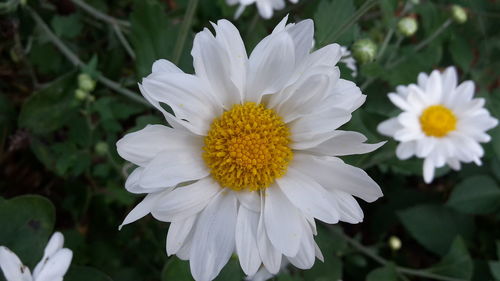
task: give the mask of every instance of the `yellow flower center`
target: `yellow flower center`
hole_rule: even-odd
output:
[[[234,190],[248,190],[253,191],[269,187],[275,179],[282,176],[286,173],[288,165],[294,154],[290,148],[289,129],[278,115],[272,109],[267,109],[261,104],[256,104],[252,102],[234,105],[230,110],[225,112],[218,118],[213,121],[206,137],[203,155],[205,162],[210,169],[212,177],[219,182],[221,186],[230,188]]]
[[[419,118],[422,129],[427,136],[442,137],[446,136],[449,132],[455,130],[457,121],[456,117],[453,112],[449,109],[441,105],[434,105],[425,109]]]

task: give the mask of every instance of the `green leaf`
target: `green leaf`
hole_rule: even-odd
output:
[[[67,273],[64,278],[65,281],[91,281],[89,280],[96,281],[112,281],[112,279],[108,276],[102,272],[96,269],[90,267],[82,266],[72,266]]]
[[[83,27],[78,14],[75,13],[67,16],[61,16],[57,15],[52,18],[51,23],[52,28],[55,34],[59,37],[64,37],[70,39],[74,38],[81,33],[82,27]]]
[[[488,264],[492,275],[495,279],[496,280],[500,280],[500,261],[490,261]]]
[[[500,189],[494,180],[487,176],[472,176],[474,177],[467,178],[455,187],[446,205],[451,207],[461,212],[471,214],[485,214],[493,212],[500,207]]]
[[[457,35],[453,37],[450,43],[449,49],[455,64],[465,71],[468,70],[471,63],[473,59],[473,52],[467,41],[464,37],[457,34]]]
[[[443,206],[435,205],[418,205],[398,212],[399,219],[412,237],[428,250],[439,255],[444,255],[450,247],[451,241],[459,234],[468,240],[472,237],[474,230],[474,222],[472,217],[456,212],[452,209]]]
[[[457,236],[452,243],[449,251],[440,262],[426,271],[437,274],[451,277],[455,278],[459,278],[467,280],[471,279],[473,272],[473,263],[466,246],[462,238]]]
[[[322,0],[319,5],[314,15],[314,21],[316,28],[316,41],[319,47],[329,44],[333,35],[337,34],[342,27],[351,17],[356,11],[352,0]],[[344,44],[349,44],[353,40],[353,36],[356,26],[354,25],[344,32],[343,40],[337,40]]]
[[[165,11],[165,7],[156,1],[135,1],[135,5],[131,17],[131,23],[132,25],[130,39],[136,54],[136,61],[137,77],[144,77],[151,73],[152,64],[155,60],[162,59],[167,59],[171,58],[177,34],[176,30],[170,23]]]
[[[232,257],[224,267],[219,274],[214,280],[215,281],[228,281],[239,280],[243,280],[245,275],[244,274],[240,266],[238,258],[234,257]]]
[[[164,267],[161,274],[161,281],[171,281],[173,280],[178,281],[192,281],[193,279],[190,272],[189,262],[180,260],[176,257],[171,257],[167,262]]]
[[[0,201],[0,224],[1,228],[0,235],[0,245],[4,245],[14,252],[22,261],[26,265],[31,268],[41,259],[45,245],[53,231],[55,216],[55,208],[49,200],[43,197],[36,195],[25,195],[6,200]]]
[[[39,91],[32,94],[25,102],[22,106],[19,118],[19,126],[26,128],[36,134],[45,134],[56,130],[65,125],[70,117],[74,116],[77,112],[73,105],[74,90],[76,86],[76,80],[74,74],[69,74],[52,82],[46,87]]]
[[[395,268],[394,264],[390,263],[385,266],[380,268],[378,268],[370,272],[367,276],[366,281],[397,281],[398,279],[398,275]]]

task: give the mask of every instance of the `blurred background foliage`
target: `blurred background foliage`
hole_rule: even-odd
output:
[[[53,230],[61,230],[66,238],[66,246],[74,251],[73,264],[65,280],[129,281],[146,280],[178,281],[191,280],[188,263],[165,255],[165,240],[168,224],[158,222],[148,216],[118,232],[118,226],[128,212],[140,198],[125,191],[124,180],[131,167],[117,156],[115,142],[126,133],[141,129],[147,124],[163,122],[162,117],[141,99],[137,85],[150,71],[153,60],[164,58],[176,62],[185,72],[192,72],[191,45],[194,34],[221,18],[232,19],[236,8],[227,6],[224,0],[87,0],[10,0],[0,2],[0,229],[0,244],[11,248],[31,269],[41,257],[44,245]],[[484,146],[486,153],[481,167],[469,164],[457,173],[443,167],[432,184],[424,184],[421,173],[422,161],[414,158],[403,162],[394,157],[396,142],[390,141],[375,153],[344,159],[367,170],[381,186],[386,196],[371,205],[363,204],[365,222],[355,225],[320,226],[317,240],[325,256],[325,263],[317,261],[312,270],[287,269],[274,279],[282,281],[368,280],[373,281],[414,280],[500,280],[500,126],[490,132],[494,140]],[[375,131],[377,123],[397,113],[385,95],[398,85],[416,82],[417,73],[453,65],[457,66],[461,80],[475,80],[476,95],[486,98],[488,108],[496,118],[500,116],[500,2],[496,0],[453,1],[399,0],[302,0],[296,5],[289,5],[270,20],[261,20],[252,4],[235,23],[239,29],[249,51],[288,13],[292,22],[308,18],[315,19],[316,48],[335,42],[350,47],[356,40],[370,38],[378,47],[376,59],[359,65],[357,78],[341,63],[342,77],[356,81],[368,96],[366,104],[355,113],[347,128],[362,132],[373,142],[386,140]],[[216,280],[241,280],[244,276],[234,256]],[[403,36],[397,28],[398,21],[406,16],[416,19],[420,28],[411,36]],[[451,19],[451,4],[459,4],[467,10],[468,20],[461,24]]]

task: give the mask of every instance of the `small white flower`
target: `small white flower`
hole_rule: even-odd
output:
[[[484,106],[485,100],[481,98],[473,98],[475,85],[472,81],[466,81],[457,86],[457,74],[454,67],[449,67],[442,73],[436,70],[429,75],[421,72],[418,77],[418,84],[396,87],[397,93],[389,93],[388,96],[392,103],[404,111],[396,117],[382,122],[378,127],[378,132],[391,137],[400,142],[396,151],[397,157],[402,160],[407,159],[415,155],[420,158],[424,158],[423,171],[425,183],[430,183],[434,177],[434,170],[447,164],[454,170],[459,170],[461,166],[460,162],[481,164],[481,158],[484,152],[479,143],[489,142],[491,137],[484,132],[497,126],[498,120],[492,117]]]
[[[330,223],[341,221],[356,223],[363,221],[363,213],[353,195],[371,203],[383,195],[379,187],[363,170],[344,163],[338,156],[371,152],[383,144],[365,144],[366,138],[361,133],[337,130],[350,119],[352,112],[364,103],[365,97],[354,83],[341,79],[337,63],[341,57],[340,46],[332,43],[310,54],[314,29],[312,20],[287,25],[285,17],[271,34],[262,40],[248,57],[238,31],[229,21],[221,20],[214,26],[216,37],[207,28],[195,36],[192,52],[195,75],[187,74],[165,59],[155,62],[150,75],[143,79],[140,89],[145,98],[162,112],[171,126],[152,125],[123,137],[117,144],[118,154],[138,166],[127,179],[125,186],[129,192],[148,194],[126,217],[123,224],[128,224],[150,213],[160,221],[171,222],[167,237],[167,253],[190,261],[191,272],[197,281],[213,280],[235,251],[238,256],[243,272],[253,276],[262,265],[272,274],[276,274],[285,258],[301,269],[311,268],[316,258],[323,258],[313,238],[316,233],[315,219]],[[169,104],[176,116],[165,111],[161,104]]]
[[[46,247],[45,248],[43,257],[39,263],[36,266],[32,275],[29,268],[22,264],[17,255],[4,246],[0,246],[0,266],[7,281],[62,281],[64,276],[70,265],[72,258],[72,251],[66,248],[63,248],[64,238],[62,234],[58,232],[55,232],[50,239]]]
[[[259,13],[262,17],[266,19],[270,19],[273,15],[274,10],[282,10],[285,6],[285,0],[225,0],[229,5],[233,5],[238,4],[240,5],[237,10],[235,14],[235,18],[239,18],[239,17],[243,12],[246,7],[247,6],[255,3],[257,7]],[[289,0],[294,4],[298,2],[298,0]]]

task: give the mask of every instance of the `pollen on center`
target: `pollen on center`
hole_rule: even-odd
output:
[[[294,154],[289,146],[290,142],[290,133],[288,128],[281,118],[272,109],[267,109],[261,104],[246,102],[247,103],[234,105],[231,109],[225,112],[218,118],[213,121],[206,137],[203,155],[204,161],[211,171],[211,176],[223,186],[235,190],[249,190],[253,191],[269,187],[277,178],[282,176],[286,173],[288,165]]]
[[[455,115],[451,110],[444,106],[440,105],[433,105],[425,109],[419,118],[423,132],[428,136],[438,137],[439,138],[444,137],[450,132],[456,129],[457,119]]]

